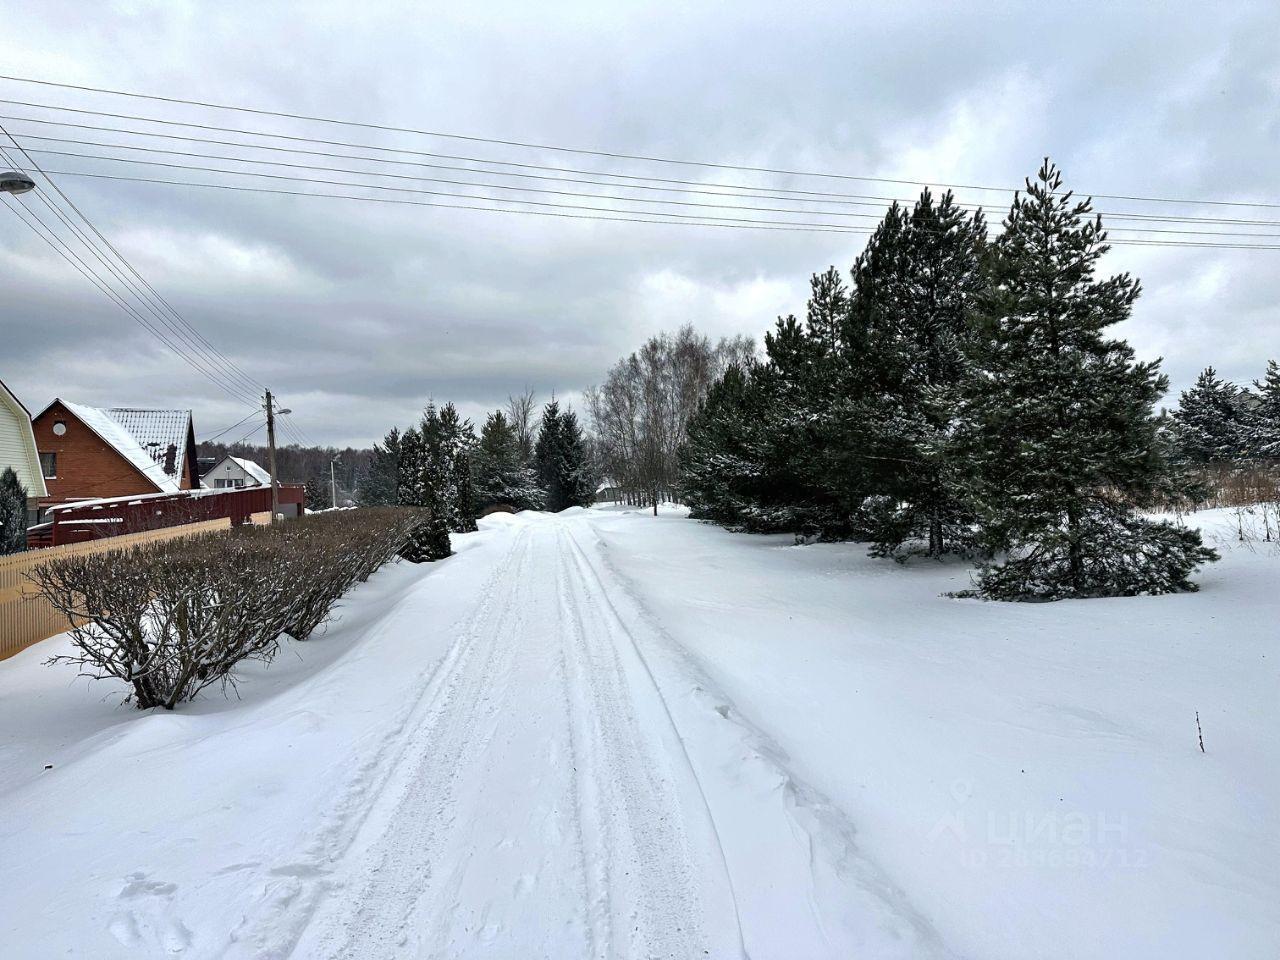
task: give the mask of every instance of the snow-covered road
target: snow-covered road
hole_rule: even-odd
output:
[[[324,634],[246,672],[239,699],[211,696],[171,714],[117,707],[120,691],[41,664],[67,640],[47,640],[0,666],[0,956],[260,960],[331,958],[731,958],[810,960],[955,957],[1019,960],[1035,957],[1270,960],[1280,939],[1280,709],[1277,705],[1280,552],[1235,544],[1233,517],[1204,515],[1225,560],[1202,574],[1202,594],[1034,605],[949,600],[944,593],[968,582],[964,565],[897,565],[867,558],[860,544],[795,547],[788,538],[739,536],[666,513],[601,509],[487,518],[446,563],[391,566],[354,590]],[[1207,754],[1196,745],[1195,712],[1202,716]]]
[[[795,802],[769,802],[787,775],[768,766],[735,726],[736,735],[707,739],[701,726],[726,723],[728,711],[686,674],[671,673],[669,686],[653,671],[673,653],[627,586],[594,555],[594,533],[582,514],[513,526],[449,653],[424,683],[410,715],[379,766],[386,779],[368,802],[357,834],[344,856],[326,868],[326,887],[341,892],[323,897],[292,955],[299,957],[726,958],[757,956],[836,957],[867,943],[866,931],[845,930],[839,916],[867,894],[819,889],[813,837],[794,816]],[[875,955],[923,956],[934,952],[916,917],[887,929],[897,943]],[[675,693],[686,711],[705,713],[690,739],[666,698]],[[736,888],[752,890],[746,925]],[[893,912],[881,903],[870,915],[879,921]],[[720,807],[733,821],[722,831],[716,817]]]
[[[390,760],[392,766],[349,854],[333,871],[344,893],[325,900],[294,954],[301,957],[660,957],[741,956],[736,907],[715,828],[675,726],[626,626],[618,619],[567,523],[549,522],[519,528],[511,535],[456,643],[426,684]]]

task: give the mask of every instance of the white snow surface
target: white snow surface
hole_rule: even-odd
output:
[[[630,508],[491,516],[442,564],[389,566],[352,592],[322,637],[287,645],[274,665],[250,669],[236,700],[213,695],[171,714],[118,706],[123,691],[41,663],[69,643],[57,637],[0,664],[0,954],[7,958],[85,957],[298,958],[996,958],[1275,958],[1280,939],[1279,553],[1233,545],[1224,513],[1199,516],[1225,558],[1200,574],[1200,594],[1028,605],[952,600],[941,594],[968,584],[964,565],[869,560],[860,545],[793,546],[787,538],[732,535],[664,506],[657,518]]]

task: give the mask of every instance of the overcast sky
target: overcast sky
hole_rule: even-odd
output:
[[[0,34],[0,73],[489,137],[727,163],[954,183],[1017,185],[1048,153],[1081,192],[1280,202],[1280,4],[1184,4],[861,4],[528,4],[327,3],[9,2]],[[473,418],[525,386],[572,398],[651,333],[691,321],[709,334],[763,334],[777,314],[803,311],[809,274],[832,264],[848,270],[862,236],[591,222],[61,177],[61,186],[171,304],[256,380],[272,386],[314,440],[363,446],[414,418],[428,398],[454,401]],[[201,436],[222,428],[248,412],[154,341],[7,213],[0,210],[0,376],[34,411],[56,396],[98,405],[192,406]],[[1123,333],[1143,358],[1162,357],[1175,394],[1206,364],[1243,383],[1280,352],[1280,252],[1116,247],[1104,266],[1137,274],[1146,289]],[[540,163],[709,180],[908,196],[910,188],[653,166],[220,113],[0,81],[0,97]],[[1280,220],[1279,210],[1099,203],[1103,209]],[[1000,221],[1009,197],[965,192]],[[108,165],[45,156],[47,168],[108,170]],[[3,114],[47,115],[1,104]]]

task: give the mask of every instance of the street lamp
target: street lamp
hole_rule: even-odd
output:
[[[0,193],[10,193],[16,195],[23,194],[35,188],[35,182],[25,174],[13,171],[0,173]]]

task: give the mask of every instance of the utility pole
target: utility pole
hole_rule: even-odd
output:
[[[271,480],[271,522],[275,523],[279,514],[279,487],[276,462],[275,427],[274,417],[275,413],[271,391],[268,388],[265,392],[265,404],[268,444],[268,450],[269,468]]]

